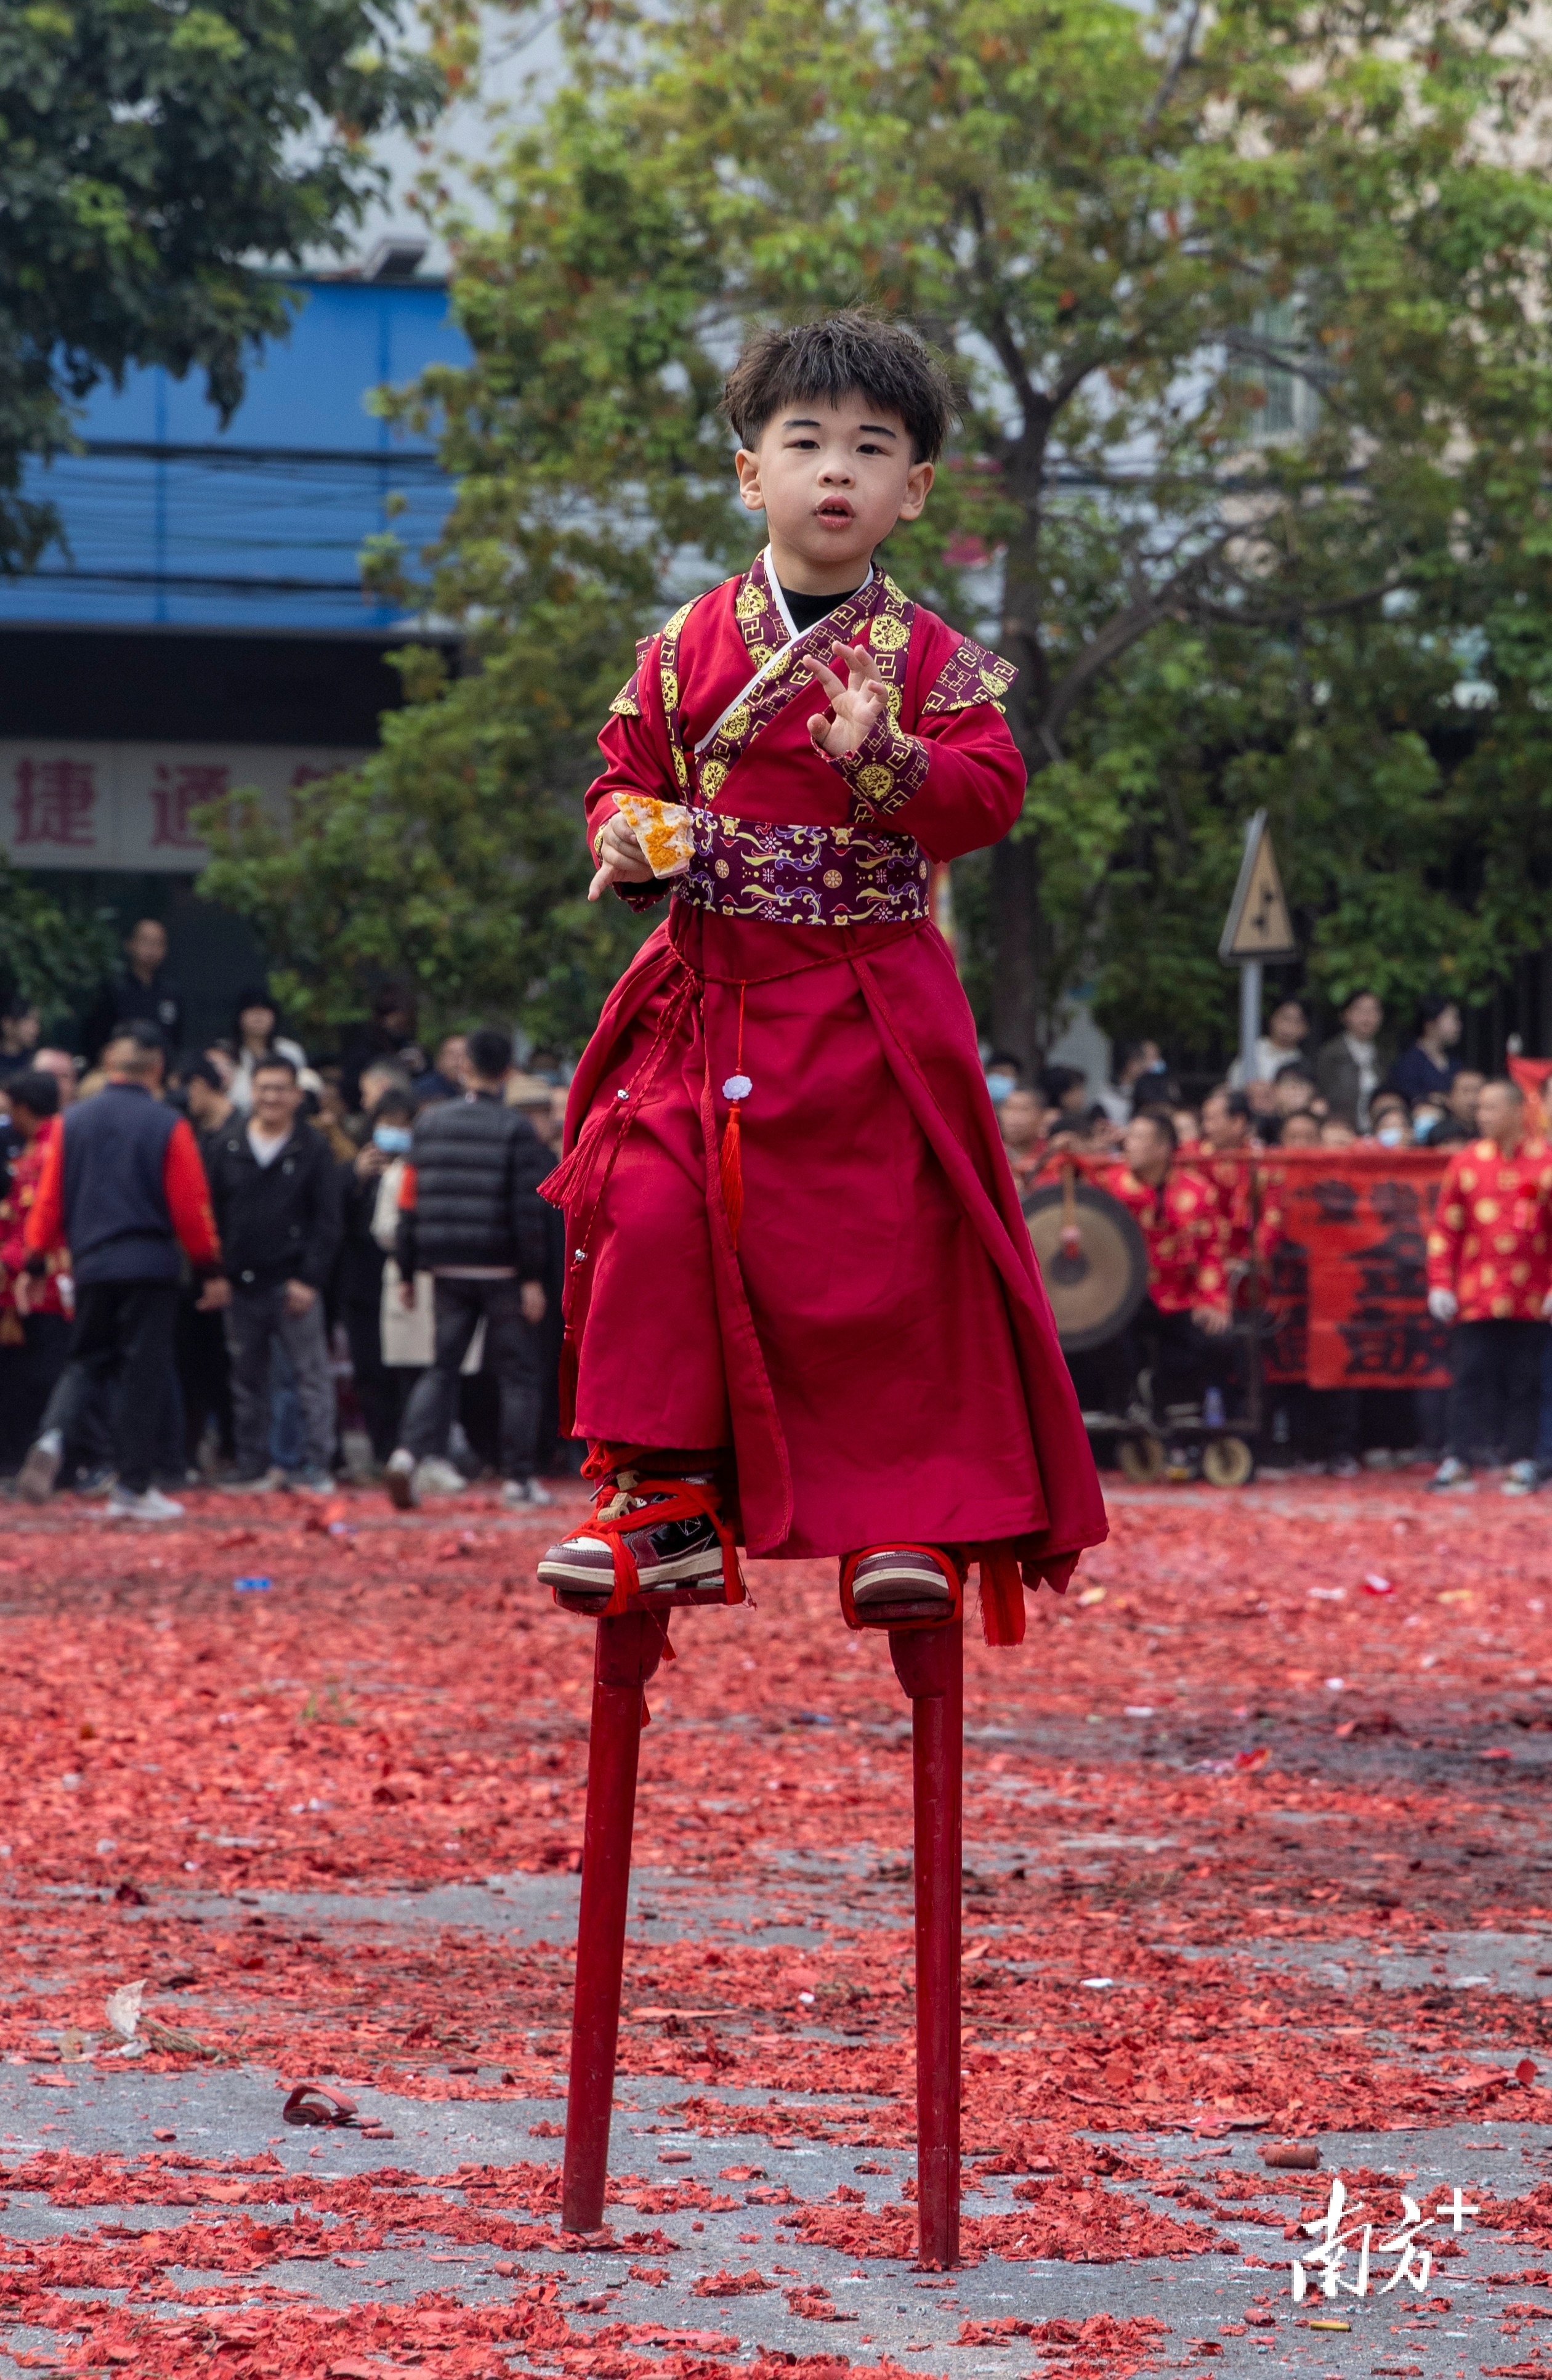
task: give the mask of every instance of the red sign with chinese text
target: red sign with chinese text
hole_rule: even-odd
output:
[[[1426,1233],[1449,1152],[1355,1148],[1271,1152],[1259,1165],[1282,1218],[1282,1232],[1268,1257],[1267,1293],[1275,1325],[1266,1370],[1273,1380],[1306,1380],[1313,1388],[1436,1388],[1449,1385],[1448,1331],[1426,1313]]]

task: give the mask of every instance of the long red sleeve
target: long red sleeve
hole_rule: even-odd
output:
[[[63,1172],[64,1132],[62,1126],[51,1135],[36,1195],[26,1218],[25,1232],[26,1247],[30,1256],[44,1256],[64,1245]]]
[[[622,791],[666,801],[685,798],[676,787],[670,743],[661,710],[659,674],[661,638],[651,638],[640,669],[631,682],[632,710],[611,714],[598,738],[605,767],[584,796],[588,850],[596,860],[599,834],[610,818],[617,814],[617,793]],[[652,889],[658,898],[669,888],[661,883]]]
[[[988,701],[952,710],[923,715],[914,734],[904,735],[885,711],[861,745],[837,759],[823,756],[850,786],[862,818],[871,813],[880,829],[915,836],[931,860],[953,859],[1000,841],[1020,817],[1028,772],[998,705]]]
[[[164,1189],[174,1231],[192,1264],[199,1269],[215,1269],[221,1263],[220,1244],[211,1207],[206,1174],[191,1128],[186,1119],[178,1119],[169,1138],[164,1163]]]

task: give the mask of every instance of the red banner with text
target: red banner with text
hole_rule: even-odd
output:
[[[1256,1161],[1260,1206],[1276,1208],[1282,1226],[1267,1255],[1266,1292],[1274,1324],[1266,1372],[1272,1380],[1303,1380],[1315,1388],[1433,1388],[1449,1386],[1448,1331],[1431,1319],[1426,1309],[1425,1246],[1433,1208],[1448,1159],[1446,1150],[1393,1150],[1359,1145],[1343,1150],[1303,1149],[1269,1153]]]

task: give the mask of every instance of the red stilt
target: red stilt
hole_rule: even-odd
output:
[[[660,1665],[667,1635],[666,1617],[631,1611],[598,1622],[563,2185],[563,2225],[569,2231],[589,2232],[601,2226],[604,2206],[644,1688]]]
[[[944,2269],[957,2264],[959,2252],[961,2080],[961,1918],[963,1767],[963,1621],[919,1631],[891,1630],[890,1648],[897,1677],[913,1704],[916,1985],[917,2164],[920,2252],[922,2264]]]

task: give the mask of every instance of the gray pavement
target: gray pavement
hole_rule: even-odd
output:
[[[734,2206],[641,2216],[612,2206],[611,2228],[660,2232],[665,2245],[643,2253],[466,2248],[428,2222],[410,2243],[265,2265],[261,2278],[329,2305],[403,2302],[430,2289],[449,2290],[471,2305],[498,2299],[518,2275],[560,2274],[563,2303],[578,2333],[624,2321],[737,2339],[732,2361],[763,2351],[880,2360],[952,2374],[1024,2373],[1045,2360],[1026,2338],[957,2345],[963,2324],[1146,2315],[1169,2326],[1158,2350],[1167,2368],[1242,2373],[1268,2362],[1313,2375],[1402,2370],[1430,2379],[1522,2362],[1534,2344],[1499,2335],[1507,2304],[1533,2304],[1552,2321],[1552,2289],[1486,2287],[1488,2277],[1541,2267],[1538,2254],[1466,2224],[1461,2247],[1421,2297],[1404,2283],[1389,2294],[1293,2305],[1281,2231],[1153,2202],[1177,2220],[1201,2221],[1239,2240],[1240,2253],[1106,2265],[986,2260],[948,2277],[794,2241],[790,2204],[749,2203],[750,2188],[784,2185],[801,2207],[845,2187],[866,2210],[897,2204],[914,2168],[910,2154],[770,2135],[770,2104],[802,2106],[803,2095],[719,2089],[720,2100],[750,2106],[749,2130],[709,2138],[683,2122],[683,2081],[628,2077],[619,2088],[612,2165],[651,2184],[704,2182]],[[256,2066],[152,2074],[127,2060],[116,2070],[77,2066],[73,2091],[40,2091],[27,2064],[0,2064],[0,2164],[9,2170],[42,2147],[146,2155],[155,2130],[176,2132],[178,2152],[202,2157],[273,2156],[286,2174],[338,2180],[383,2171],[427,2177],[450,2209],[462,2205],[461,2165],[559,2164],[562,2098],[409,2099],[352,2085],[363,2115],[392,2127],[393,2143],[283,2126],[277,2075]],[[1364,1997],[1381,2043],[1384,1994],[1425,1981],[1464,1993],[1491,1987],[1539,2000],[1549,1937],[1461,1932],[1403,1954],[1361,1942],[1248,1940],[1233,1954],[1251,1973],[1284,1965]],[[515,1875],[424,1894],[249,1894],[245,1905],[309,1916],[338,1937],[356,1927],[437,1931],[450,1925],[521,1939],[563,1937],[575,1920],[576,1879]],[[1552,2173],[1552,2131],[1485,2118],[1472,2125],[1322,2139],[1324,2163],[1416,2178],[1421,2192],[1517,2195]],[[12,2190],[0,2228],[15,2243],[91,2233],[104,2221],[143,2231],[208,2220],[212,2212],[168,2203],[55,2208],[42,2196]],[[1255,2140],[1106,2136],[1109,2143],[1201,2173],[1264,2174]],[[637,1877],[634,1924],[666,1939],[703,1929],[709,1916],[705,1890],[649,1870]],[[763,1938],[803,1940],[805,1913],[826,1909],[828,1886],[790,1875],[782,1882],[791,1925],[768,1928]],[[1013,2212],[1015,2178],[975,2174],[966,2213]],[[58,2355],[59,2335],[11,2331],[0,2373],[22,2371],[14,2355]],[[734,2298],[697,2295],[697,2280],[755,2271],[769,2286]],[[876,1888],[878,1923],[903,1923],[905,1888],[899,1882]],[[177,2266],[168,2277],[176,2288],[210,2287],[214,2272]],[[718,2180],[740,2164],[763,2168],[766,2185]],[[188,1913],[234,1912],[209,1894],[187,1897]],[[1382,2224],[1400,2215],[1395,2196],[1373,2206]],[[812,2291],[807,2315],[788,2304],[793,2290]],[[737,1896],[721,1895],[714,1913],[736,1914]],[[1526,2046],[1534,2050],[1536,2022],[1527,2007]],[[1351,2325],[1312,2331],[1311,2319]],[[633,2263],[664,2277],[632,2277]]]

